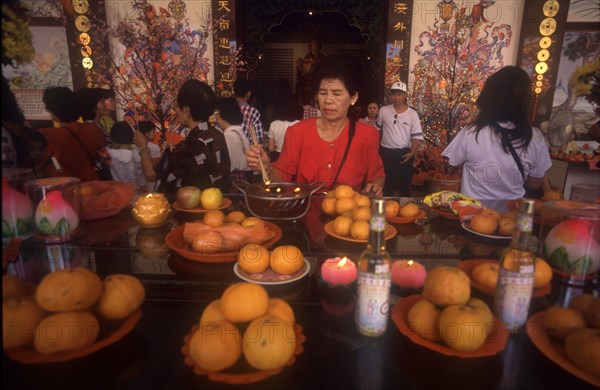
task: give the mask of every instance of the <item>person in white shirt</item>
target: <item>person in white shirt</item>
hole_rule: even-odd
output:
[[[243,116],[238,103],[235,98],[221,98],[217,100],[214,115],[218,125],[223,131],[228,149],[231,166],[231,171],[230,180],[247,180],[249,172],[245,155],[246,150],[249,146],[249,141],[242,128]]]
[[[413,165],[415,153],[420,143],[423,139],[423,133],[418,113],[407,104],[407,85],[400,81],[392,84],[389,99],[393,103],[380,108],[377,118],[376,126],[381,129],[380,152],[386,176],[384,192],[384,196],[396,196],[411,197],[411,183],[414,170]]]
[[[139,192],[148,192],[149,188],[153,188],[152,184],[156,179],[153,169],[143,166],[142,161],[141,154],[149,152],[148,147],[138,148],[134,143],[134,131],[127,121],[119,121],[112,126],[111,133],[113,142],[108,150],[112,161],[110,168],[113,179],[117,181],[129,182],[133,184]]]
[[[461,192],[466,195],[481,200],[503,199],[507,200],[520,198],[524,196],[527,190],[533,191],[541,189],[547,171],[552,165],[547,146],[540,130],[532,126],[530,120],[529,104],[531,95],[531,80],[528,74],[519,67],[508,66],[499,70],[488,78],[476,102],[479,112],[475,121],[461,130],[454,138],[442,154],[449,159],[450,166],[463,166]]]
[[[277,160],[283,146],[286,131],[291,126],[299,122],[303,114],[303,110],[301,106],[297,104],[293,97],[292,96],[282,98],[275,104],[274,111],[274,119],[270,125],[268,135],[268,149],[271,161]]]

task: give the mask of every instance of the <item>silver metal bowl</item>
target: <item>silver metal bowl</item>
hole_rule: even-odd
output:
[[[308,210],[311,196],[324,186],[325,183],[321,181],[313,182],[309,184],[303,184],[287,182],[273,182],[268,184],[258,183],[251,184],[245,181],[237,180],[231,184],[245,195],[245,199],[248,210],[255,216],[263,219],[280,220],[292,220],[300,218],[304,216]]]

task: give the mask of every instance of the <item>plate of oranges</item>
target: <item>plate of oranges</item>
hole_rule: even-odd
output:
[[[413,202],[408,202],[402,205],[396,200],[389,199],[385,201],[385,215],[388,222],[399,224],[405,224],[412,223],[416,221],[425,217],[427,213],[423,210],[421,210],[417,204]]]
[[[234,273],[242,280],[249,282],[266,285],[275,285],[291,283],[300,279],[309,273],[310,269],[310,264],[304,257],[303,253],[298,247],[291,245],[282,245],[275,247],[271,253],[265,246],[254,244],[248,244],[241,248],[238,256],[238,260],[234,265]]]
[[[510,239],[515,229],[516,224],[517,212],[515,211],[508,211],[502,214],[493,209],[486,209],[475,215],[469,220],[461,223],[463,229],[475,235],[489,239],[504,240]]]

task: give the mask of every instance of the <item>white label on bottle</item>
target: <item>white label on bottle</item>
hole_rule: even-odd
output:
[[[389,271],[389,264],[381,264],[375,266],[375,273],[377,274],[388,273]]]
[[[361,333],[368,335],[381,335],[385,330],[387,325],[389,308],[389,300],[391,281],[391,273],[376,274],[359,272],[358,285],[358,299],[356,313],[356,321],[358,329]]]
[[[494,306],[494,312],[510,331],[516,331],[526,323],[528,315],[530,301],[533,289],[533,266],[520,267],[522,271],[529,267],[531,272],[511,272],[505,269],[500,270],[496,292]]]

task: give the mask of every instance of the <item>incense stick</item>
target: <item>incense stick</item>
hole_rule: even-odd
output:
[[[259,164],[261,171],[264,184],[268,185],[270,183],[270,179],[268,174],[265,169],[260,153],[258,157]],[[254,145],[259,145],[258,141],[257,140],[255,129],[252,123],[250,123],[249,126],[249,132],[251,136]]]

